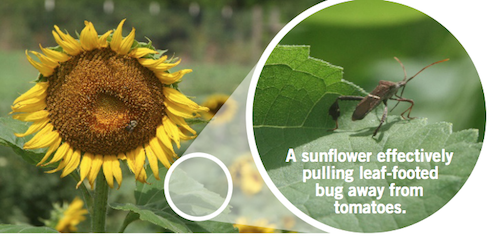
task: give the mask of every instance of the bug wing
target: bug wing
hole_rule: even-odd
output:
[[[393,87],[394,87],[394,83],[389,82],[385,81],[380,81],[378,86],[367,96],[361,100],[359,104],[357,105],[355,110],[352,116],[352,121],[361,120],[369,113],[381,103],[386,99],[387,94],[391,92]]]

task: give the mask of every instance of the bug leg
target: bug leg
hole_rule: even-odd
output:
[[[384,103],[384,112],[382,118],[381,118],[379,126],[377,127],[372,136],[373,137],[375,136],[385,121],[387,117],[388,111],[387,101],[382,102]]]
[[[329,110],[329,114],[335,122],[336,123],[336,127],[332,129],[326,130],[329,131],[333,131],[337,129],[338,127],[338,119],[341,113],[340,114],[339,100],[361,100],[365,97],[357,96],[339,96],[335,101],[330,107]]]
[[[416,117],[410,117],[410,115],[412,108],[414,105],[414,101],[410,99],[400,98],[396,100],[398,101],[402,101],[411,103],[411,106],[402,113],[401,112],[401,116],[403,119],[407,119],[404,116],[405,113],[408,112],[407,117],[409,119],[413,119]]]
[[[404,85],[403,87],[402,85],[402,90],[400,95],[397,94],[397,92],[393,95],[395,96],[399,99],[396,99],[390,98],[394,100],[402,99],[402,96],[404,92],[406,85]],[[396,108],[400,102],[397,102],[394,107],[389,111],[391,112]],[[406,76],[405,77],[406,79]]]

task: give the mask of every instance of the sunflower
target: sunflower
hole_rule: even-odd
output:
[[[238,108],[236,102],[227,95],[223,94],[215,94],[208,97],[207,99],[202,105],[210,109],[208,111],[202,113],[203,117],[207,120],[211,120],[217,113],[217,117],[210,122],[217,124],[221,124],[226,123],[232,120]]]
[[[80,198],[76,197],[69,206],[63,207],[64,211],[63,215],[59,220],[55,228],[58,231],[62,233],[74,232],[78,231],[76,227],[78,224],[86,219],[85,215],[89,213],[84,207],[83,209],[84,203]]]
[[[51,227],[62,233],[68,233],[77,231],[77,225],[86,220],[86,216],[89,212],[84,208],[84,204],[83,200],[76,196],[73,201],[68,205],[68,203],[64,202],[61,204],[54,204],[53,209],[50,213],[50,218],[46,220],[42,219],[41,220],[47,227]]]
[[[177,85],[185,74],[193,70],[185,69],[170,73],[170,69],[179,64],[181,60],[169,59],[156,51],[152,45],[135,41],[135,28],[126,37],[122,37],[122,31],[125,20],[122,20],[116,29],[108,31],[99,36],[92,23],[85,21],[85,27],[77,39],[61,31],[57,25],[52,33],[59,47],[45,48],[40,45],[41,53],[30,51],[40,61],[37,61],[26,52],[28,60],[40,73],[35,85],[15,100],[12,106],[13,119],[29,122],[33,122],[26,132],[15,136],[23,137],[36,133],[29,141],[24,144],[24,149],[48,148],[46,154],[36,166],[45,166],[59,161],[58,167],[48,173],[62,171],[61,178],[67,175],[79,168],[80,180],[77,187],[87,178],[93,189],[95,179],[102,168],[107,183],[112,189],[115,179],[119,187],[122,181],[122,172],[119,161],[125,161],[137,181],[146,182],[145,164],[146,158],[156,179],[159,179],[158,161],[168,168],[176,157],[173,144],[179,148],[181,139],[193,139],[197,133],[186,123],[185,119],[196,117],[208,109],[193,102],[177,89]],[[191,135],[182,133],[180,129],[189,131]]]
[[[252,156],[248,153],[241,156],[236,159],[229,169],[233,180],[234,186],[240,187],[243,193],[250,196],[254,195],[258,193],[263,189],[264,181],[254,163]]]

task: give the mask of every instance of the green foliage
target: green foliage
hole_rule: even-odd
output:
[[[32,225],[38,226],[43,224],[40,219],[48,219],[54,203],[63,200],[72,200],[78,192],[74,189],[75,183],[72,179],[68,178],[61,179],[57,174],[44,174],[40,168],[34,167],[43,155],[44,150],[25,150],[22,148],[25,142],[33,136],[29,136],[24,138],[15,137],[14,133],[22,133],[28,128],[28,123],[8,118],[0,117],[0,161],[0,199],[2,199],[0,206],[3,211],[0,214],[0,223],[29,223]]]
[[[118,210],[129,211],[138,214],[138,216],[133,216],[134,218],[149,222],[172,232],[221,232],[220,228],[225,231],[234,231],[232,224],[216,222],[194,222],[186,220],[178,216],[169,206],[164,195],[164,178],[168,169],[162,167],[160,170],[161,179],[157,181],[151,173],[148,179],[149,184],[137,183],[137,187],[135,193],[136,204],[117,204],[111,203],[111,207]],[[171,195],[177,194],[187,196],[196,200],[196,205],[191,199],[184,203],[176,201],[176,205],[183,210],[190,210],[194,213],[206,214],[206,207],[211,207],[210,210],[216,210],[222,203],[224,199],[218,195],[206,189],[199,183],[180,171],[180,175],[176,170],[176,176],[171,183]],[[228,208],[225,213],[229,212]]]
[[[316,59],[308,57],[308,47],[292,46],[278,46],[270,57],[261,74],[257,88],[254,103],[254,130],[258,150],[264,165],[274,183],[285,197],[303,212],[315,219],[331,226],[351,231],[366,232],[376,232],[387,231],[407,226],[426,218],[444,205],[458,192],[469,176],[477,160],[482,144],[478,142],[478,130],[472,129],[452,133],[452,124],[443,122],[428,125],[426,119],[403,120],[400,116],[389,116],[376,137],[372,138],[373,131],[379,124],[383,109],[379,107],[366,116],[363,120],[353,122],[350,117],[357,103],[349,101],[340,102],[341,116],[339,120],[339,129],[332,132],[326,131],[336,126],[328,114],[328,109],[338,95],[366,95],[364,91],[341,79],[341,69],[324,62],[319,63]],[[317,169],[329,163],[304,163],[300,161],[302,152],[318,152],[327,151],[331,148],[341,151],[371,152],[375,155],[390,148],[396,148],[402,152],[412,152],[416,149],[428,151],[439,151],[455,152],[451,165],[423,163],[380,163],[374,159],[369,163],[333,163],[337,168],[358,170],[360,165],[367,169],[380,169],[384,164],[390,169],[396,164],[402,169],[413,169],[417,166],[428,169],[439,166],[439,180],[356,180],[350,183],[339,180],[316,180],[303,183],[302,169]],[[391,197],[387,193],[377,203],[401,203],[408,213],[404,215],[390,214],[335,214],[334,204],[337,200],[331,197],[315,197],[316,182],[323,186],[342,186],[346,189],[350,186],[389,186],[392,182],[399,186],[423,186],[426,194],[422,197]],[[340,203],[371,203],[374,197],[349,197],[344,190],[345,196]],[[294,148],[299,161],[286,163],[285,159],[289,148]],[[314,65],[309,68],[303,65]]]
[[[58,233],[58,231],[48,227],[36,227],[29,225],[16,225],[4,224],[0,224],[0,233]]]
[[[172,232],[238,232],[233,228],[232,224],[216,222],[194,222],[183,219],[173,212],[168,205],[164,196],[163,184],[167,169],[163,167],[160,170],[161,180],[156,180],[151,172],[149,173],[148,184],[137,183],[137,188],[135,192],[136,204],[128,203],[115,203],[109,204],[113,209],[132,212],[139,216],[128,216],[124,227],[134,220],[138,219],[149,222],[155,225]],[[22,148],[25,142],[29,140],[29,137],[25,138],[16,137],[13,133],[22,133],[28,128],[28,123],[8,118],[0,118],[0,144],[6,146],[10,147],[19,155],[27,161],[34,164],[39,161],[45,152],[43,149],[35,150],[25,150]],[[184,194],[193,192],[192,198],[198,198],[206,205],[192,204],[188,201],[180,204],[188,209],[198,213],[203,213],[208,208],[216,209],[223,202],[223,198],[216,194],[206,189],[200,184],[185,174],[181,174],[180,180],[174,182],[173,193]],[[0,231],[11,232],[38,232],[51,231],[51,229],[45,228],[34,228],[27,225],[23,226],[5,225],[4,227],[0,227]],[[229,212],[229,208],[225,212]]]
[[[333,128],[334,124],[327,111],[338,95],[363,95],[367,93],[353,84],[342,79],[342,68],[334,66],[322,61],[309,57],[309,46],[278,46],[273,52],[262,71],[256,91],[253,110],[254,126],[255,135],[261,158],[268,163],[268,167],[280,165],[282,158],[275,155],[285,153],[288,148],[297,146],[328,134],[327,130]],[[277,64],[281,59],[283,60],[282,64]]]

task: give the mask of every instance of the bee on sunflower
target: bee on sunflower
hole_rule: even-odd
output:
[[[196,133],[188,124],[185,119],[197,117],[209,109],[195,103],[180,92],[177,87],[183,76],[193,70],[185,69],[172,73],[168,71],[182,62],[162,55],[152,45],[135,41],[135,28],[126,37],[122,37],[123,19],[115,30],[111,30],[99,35],[91,22],[85,21],[85,26],[77,39],[62,31],[57,25],[52,33],[59,46],[50,48],[39,47],[43,53],[29,52],[37,57],[37,61],[26,52],[28,60],[40,73],[35,85],[15,100],[12,106],[13,119],[29,122],[33,122],[26,132],[15,136],[22,137],[34,134],[33,138],[24,144],[24,149],[48,148],[46,154],[36,166],[44,166],[58,162],[58,166],[48,173],[62,171],[61,178],[78,169],[80,177],[77,187],[87,178],[92,188],[101,168],[109,188],[113,188],[115,181],[120,187],[122,180],[121,160],[125,161],[138,182],[146,182],[145,160],[147,159],[154,176],[159,180],[158,161],[168,168],[177,156],[174,150],[174,143],[179,149],[180,141],[194,138]],[[181,131],[189,131],[187,135]]]

